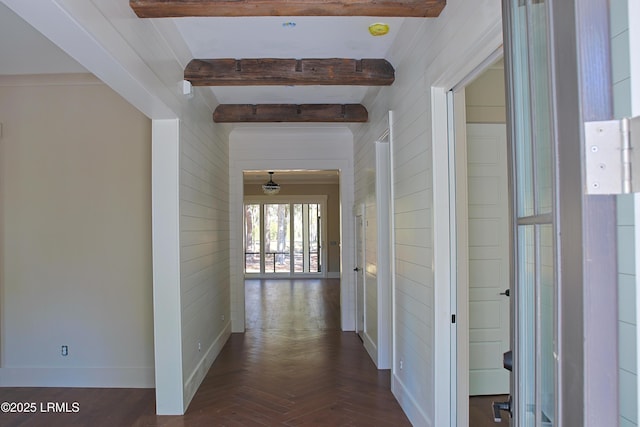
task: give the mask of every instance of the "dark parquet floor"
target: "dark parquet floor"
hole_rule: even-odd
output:
[[[339,282],[335,280],[288,280],[258,281],[248,280],[246,286],[247,331],[243,334],[233,334],[212,366],[184,416],[155,416],[154,390],[139,389],[4,388],[0,390],[0,401],[47,402],[79,402],[79,411],[75,413],[0,414],[0,426],[155,426],[172,427],[195,426],[387,426],[391,427],[410,426],[408,420],[391,393],[389,372],[377,370],[355,334],[340,332],[339,307]]]

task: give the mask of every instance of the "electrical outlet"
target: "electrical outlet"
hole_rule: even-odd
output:
[[[61,355],[64,356],[68,356],[69,352],[68,351],[68,346],[66,345],[62,345],[61,348]]]
[[[399,362],[399,369],[402,370],[403,370],[403,365],[404,363],[402,359]]]
[[[224,321],[225,320],[225,316],[223,313],[221,316],[221,320]]]
[[[197,346],[199,353],[201,350],[201,342],[198,342]]]

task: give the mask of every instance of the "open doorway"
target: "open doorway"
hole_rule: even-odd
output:
[[[306,277],[340,278],[340,237],[341,233],[340,220],[340,195],[339,170],[318,170],[316,171],[277,171],[271,175],[264,171],[245,171],[243,175],[243,217],[243,235],[244,257],[243,270],[245,278]],[[262,187],[270,180],[279,186],[278,193],[266,195]]]
[[[510,379],[509,372],[503,368],[503,354],[509,350],[510,326],[509,288],[510,284],[510,251],[509,196],[504,69],[503,62],[493,56],[465,82],[455,89],[452,97],[455,121],[456,217],[457,256],[458,344],[458,421],[473,427],[493,424],[492,400],[505,400],[509,393]]]

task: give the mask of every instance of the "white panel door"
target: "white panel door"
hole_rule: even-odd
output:
[[[509,373],[502,365],[503,355],[509,348],[509,297],[502,295],[509,287],[509,229],[506,124],[468,124],[467,129],[468,195],[469,301],[469,395],[509,394]]]

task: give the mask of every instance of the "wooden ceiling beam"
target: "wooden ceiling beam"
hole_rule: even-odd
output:
[[[258,0],[130,0],[130,5],[139,18],[147,18],[205,16],[235,17],[240,16],[360,16],[393,17],[438,17],[446,4],[446,0],[276,0],[272,1]]]
[[[368,113],[365,107],[360,104],[238,104],[220,104],[213,113],[213,121],[217,123],[255,123],[278,122],[334,122],[338,123],[355,122],[368,122]]]
[[[263,58],[259,59],[194,59],[190,61],[184,72],[184,79],[190,81],[195,86],[233,86],[274,85],[355,85],[370,86],[391,85],[395,78],[395,71],[392,65],[385,59],[343,59],[339,58],[317,59],[288,59]]]

